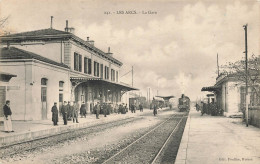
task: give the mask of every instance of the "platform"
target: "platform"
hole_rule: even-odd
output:
[[[13,128],[14,132],[10,133],[5,133],[4,130],[3,123],[0,128],[1,129],[0,134],[0,147],[7,145],[18,143],[22,142],[50,136],[80,128],[84,128],[97,125],[111,122],[123,119],[125,119],[138,116],[141,114],[150,112],[152,116],[152,110],[146,109],[144,109],[144,112],[139,112],[141,111],[137,110],[136,113],[127,112],[126,114],[111,114],[106,116],[108,117],[104,117],[104,115],[100,115],[99,118],[101,119],[96,119],[96,118],[95,114],[90,114],[89,116],[88,114],[86,118],[77,118],[79,119],[79,123],[73,123],[73,121],[68,121],[68,125],[63,125],[63,121],[62,117],[59,117],[59,119],[58,126],[53,126],[53,122],[51,120],[29,121],[12,121],[13,125]]]
[[[230,118],[219,116],[213,116],[205,115],[201,116],[200,112],[198,112],[194,109],[191,109],[185,128],[178,152],[175,163],[176,164],[234,164],[242,163],[244,164],[260,164],[260,129],[251,125],[247,128],[245,124],[243,124],[241,118]]]

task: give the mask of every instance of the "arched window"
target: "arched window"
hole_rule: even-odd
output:
[[[63,81],[59,81],[59,88],[63,88],[64,84],[64,82]]]
[[[44,78],[42,78],[41,81],[41,85],[47,85],[47,83],[48,79]]]

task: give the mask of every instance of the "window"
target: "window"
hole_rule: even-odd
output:
[[[109,79],[109,67],[107,67],[107,79]]]
[[[118,82],[118,71],[116,71],[116,82]]]
[[[84,57],[84,73],[86,73],[87,75],[88,71],[88,58]]]
[[[95,76],[99,77],[99,73],[100,67],[99,69],[100,65],[99,63],[94,61],[94,76]]]
[[[103,64],[100,64],[100,68],[101,74],[100,72],[100,76],[103,80]]]
[[[115,81],[115,70],[113,69],[111,69],[111,80],[114,81]]]
[[[92,60],[90,59],[88,59],[88,74],[91,74],[92,72]]]
[[[59,86],[61,89],[62,87],[63,89],[64,83],[63,81],[59,81]]]
[[[100,69],[98,68],[100,68],[100,64],[98,62],[97,65],[97,77],[99,77],[99,73]]]
[[[41,81],[41,85],[47,85],[47,81],[49,81],[45,78],[42,78]]]
[[[79,70],[78,68],[79,72],[82,72],[82,55],[79,55]]]
[[[78,53],[74,53],[74,70],[81,72],[82,70],[82,55],[76,54]]]
[[[94,76],[96,76],[96,66],[97,64],[94,60]]]
[[[105,66],[105,79],[109,79],[109,67]]]
[[[63,102],[63,94],[61,93],[59,93],[59,102]]]
[[[76,53],[74,53],[74,70],[78,71],[79,69],[78,70],[79,64],[79,55]]]

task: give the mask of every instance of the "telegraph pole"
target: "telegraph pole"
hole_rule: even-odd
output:
[[[219,65],[218,56],[218,52],[217,55],[217,65],[218,77],[219,75]]]
[[[132,67],[132,88],[133,86],[133,65]]]
[[[247,27],[248,25],[247,24],[243,26],[245,31],[245,53],[244,51],[245,55],[245,65],[246,81],[246,96],[245,100],[246,110],[246,125],[248,128],[248,114],[249,116],[248,109],[248,67],[247,69],[248,65],[248,61],[247,52],[248,52],[247,45]]]

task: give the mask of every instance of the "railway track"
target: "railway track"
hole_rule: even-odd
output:
[[[165,121],[164,121],[141,136],[135,140],[130,144],[113,155],[104,161],[103,160],[103,164],[116,163],[158,163],[159,159],[160,161],[162,156],[163,151],[167,146],[169,141],[172,140],[172,137],[178,128],[180,124],[184,124],[185,125],[187,116],[186,118],[184,115],[174,115]],[[174,159],[176,158],[172,157],[172,161],[176,160]]]
[[[129,118],[121,120],[115,121],[111,123],[105,123],[88,127],[79,129],[73,129],[73,130],[51,136],[44,137],[32,140],[14,144],[10,145],[2,146],[1,148],[0,159],[6,158],[19,154],[26,152],[32,151],[36,149],[39,149],[43,147],[52,146],[61,143],[65,141],[72,140],[76,138],[84,137],[84,136],[88,135],[104,130],[104,129],[118,126],[141,119],[142,118]]]

